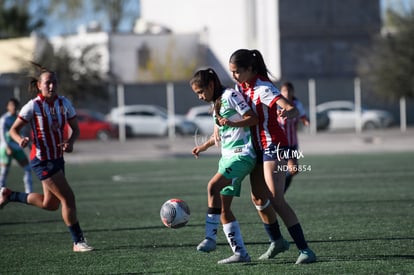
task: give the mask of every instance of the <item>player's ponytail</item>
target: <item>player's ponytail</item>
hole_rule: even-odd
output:
[[[251,50],[251,51],[253,58],[253,70],[256,71],[257,74],[270,80],[269,77],[269,72],[263,58],[262,54],[258,50],[254,49],[255,50]]]
[[[229,60],[229,63],[234,64],[239,68],[242,68],[246,70],[250,68],[254,72],[259,75],[269,80],[269,72],[263,58],[262,54],[256,49],[251,50],[245,49],[239,49],[232,54]]]
[[[40,92],[37,86],[39,80],[41,75],[44,73],[54,73],[54,72],[39,64],[35,62],[31,61],[30,62],[33,66],[35,70],[35,76],[31,76],[30,79],[28,90],[30,95],[35,96]]]
[[[214,94],[213,98],[214,104],[214,109],[216,117],[216,119],[218,119],[222,118],[220,114],[221,104],[221,97],[225,89],[225,88],[221,83],[221,82],[216,73],[213,69],[208,69],[214,83]]]

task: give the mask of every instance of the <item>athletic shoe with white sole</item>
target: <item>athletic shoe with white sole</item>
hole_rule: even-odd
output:
[[[299,250],[300,252],[300,254],[295,264],[303,264],[312,263],[316,261],[316,256],[314,252],[309,248],[303,250]]]
[[[239,255],[241,254],[234,254],[228,258],[221,260],[216,263],[221,264],[225,264],[240,263],[251,262],[251,259],[249,255],[247,254],[244,256]]]
[[[76,243],[73,244],[73,251],[76,252],[88,252],[94,250],[94,248],[90,246],[86,243],[86,240],[84,240],[84,241]]]
[[[207,253],[212,251],[216,249],[216,241],[212,240],[214,239],[206,238],[197,246],[197,251],[203,252],[207,252]]]
[[[289,249],[290,243],[286,240],[283,238],[281,238],[274,242],[271,242],[269,247],[267,251],[258,258],[261,260],[267,260],[273,258],[278,254],[286,251]]]
[[[7,188],[3,187],[1,188],[0,189],[0,209],[2,209],[9,201],[8,197],[11,193],[11,190]]]

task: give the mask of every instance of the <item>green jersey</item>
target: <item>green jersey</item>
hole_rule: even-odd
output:
[[[221,140],[221,153],[223,158],[230,158],[236,156],[249,156],[255,159],[256,155],[252,142],[252,138],[250,130],[250,127],[231,127],[226,125],[224,126],[218,126]],[[228,88],[222,93],[221,99],[220,116],[231,121],[239,121],[243,119],[243,116],[250,108],[240,93],[232,89]]]
[[[9,131],[11,127],[17,118],[17,115],[13,115],[8,112],[7,112],[0,117],[0,147],[5,148],[8,146],[12,148],[13,149],[19,149],[20,147],[11,137],[9,133]]]

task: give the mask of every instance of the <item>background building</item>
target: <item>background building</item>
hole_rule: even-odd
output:
[[[332,100],[354,100],[354,81],[362,49],[369,48],[373,37],[380,34],[381,22],[380,0],[312,0],[312,5],[306,0],[277,0],[273,1],[253,0],[174,0],[141,0],[140,17],[132,33],[122,33],[103,32],[101,28],[90,29],[83,27],[76,34],[50,38],[56,52],[64,46],[76,59],[86,47],[93,47],[91,59],[99,57],[99,62],[94,65],[110,83],[125,83],[126,104],[146,103],[166,106],[165,91],[165,82],[174,81],[176,88],[176,111],[183,114],[192,106],[202,104],[194,97],[188,84],[188,80],[197,68],[209,66],[215,68],[226,86],[234,85],[228,71],[228,60],[232,52],[240,48],[259,49],[263,55],[276,84],[289,80],[295,84],[297,96],[308,106],[308,80],[313,77],[316,82],[317,104]],[[367,107],[384,108],[393,112],[397,119],[399,116],[399,106],[394,102],[388,102],[378,96],[362,83],[363,105]],[[98,106],[101,111],[106,112],[117,103],[114,88],[108,104]],[[409,113],[408,122],[414,123],[414,114]],[[84,64],[72,64],[82,70]],[[412,103],[408,101],[408,110],[414,110],[410,107]],[[9,88],[7,93],[13,93],[13,89]]]

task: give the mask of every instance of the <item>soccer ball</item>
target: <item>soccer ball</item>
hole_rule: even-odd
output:
[[[161,220],[166,227],[172,228],[176,229],[184,226],[188,223],[190,216],[190,210],[186,202],[180,199],[169,199],[163,204],[161,208],[160,213]]]

